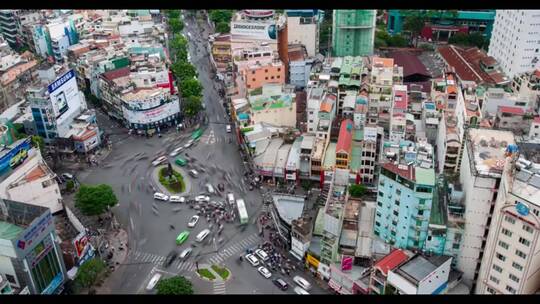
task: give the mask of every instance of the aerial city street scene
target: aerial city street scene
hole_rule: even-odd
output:
[[[540,10],[323,10],[319,9],[269,10],[240,8],[199,10],[151,9],[2,9],[0,18],[0,295],[38,294],[51,295],[235,295],[538,294],[540,288]]]

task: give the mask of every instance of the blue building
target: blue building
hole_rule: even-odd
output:
[[[422,31],[422,37],[428,39],[430,38],[436,41],[445,41],[455,32],[467,32],[465,33],[479,32],[483,33],[486,38],[490,39],[495,17],[495,10],[469,10],[465,11],[459,10],[455,16],[447,10],[439,15],[434,16],[426,25]],[[403,26],[406,15],[403,10],[392,9],[388,11],[387,25],[387,29],[390,34],[400,34],[403,30]]]

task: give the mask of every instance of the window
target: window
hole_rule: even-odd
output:
[[[502,230],[502,234],[506,235],[506,236],[510,237],[512,236],[512,232],[511,232],[508,230],[504,228]]]
[[[281,70],[281,68],[277,68],[277,71],[280,72]]]
[[[525,259],[527,255],[521,251],[520,250],[516,250],[515,253],[516,255],[524,259]]]
[[[268,69],[265,69],[265,73],[268,73]]]
[[[513,281],[516,281],[514,282],[519,283],[520,279],[516,276],[512,274],[509,274],[509,278]]]
[[[502,241],[499,241],[498,244],[499,246],[505,249],[508,249],[509,247],[510,246],[506,243]]]
[[[375,224],[378,228],[380,225],[380,223],[376,221]]]
[[[506,290],[513,294],[517,293],[515,292],[517,291],[513,288],[507,285],[506,288]]]
[[[255,71],[252,71],[253,76],[255,73]]]
[[[496,258],[504,262],[506,258],[505,256],[499,253],[496,253]]]
[[[385,194],[381,191],[378,192],[378,193],[380,197],[383,197],[384,195]]]
[[[524,230],[529,233],[533,233],[533,228],[526,224],[523,225],[523,230]]]
[[[398,216],[399,215],[398,211],[393,211],[393,215]]]
[[[5,276],[8,281],[13,284],[16,284],[16,281],[14,276],[7,274]]]
[[[523,266],[522,266],[519,264],[515,262],[512,263],[512,267],[513,267],[518,270],[521,271],[523,270]]]
[[[496,291],[493,289],[489,287],[488,286],[487,291],[488,293],[492,294],[496,294]]]
[[[490,281],[495,282],[497,284],[501,283],[500,282],[500,280],[494,276],[490,276]]]
[[[519,243],[520,243],[528,247],[530,246],[530,241],[522,237],[519,238]]]
[[[502,271],[503,269],[499,266],[495,264],[493,264],[493,269],[497,272],[502,273]]]
[[[276,78],[279,79],[280,79],[280,75],[277,75]]]
[[[515,224],[515,219],[507,215],[505,217],[505,221],[511,223],[511,224]]]
[[[265,80],[268,80],[268,77],[266,75]]]

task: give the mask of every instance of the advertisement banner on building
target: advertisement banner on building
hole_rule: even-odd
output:
[[[70,105],[73,101],[78,102],[78,89],[74,70],[70,70],[58,78],[52,83],[48,86],[48,90],[53,108],[54,114],[57,119],[69,110]]]
[[[43,290],[41,294],[47,294],[49,295],[54,293],[58,287],[62,284],[63,280],[63,273],[61,272],[59,272],[52,280],[50,284]]]
[[[81,232],[75,239],[73,242],[74,244],[76,256],[79,258],[82,256],[85,251],[86,247],[89,245],[89,241],[88,237],[85,232]]]
[[[306,258],[307,263],[315,268],[317,268],[318,270],[319,264],[319,260],[312,256],[313,255],[308,254]]]
[[[341,263],[341,270],[344,271],[349,271],[352,269],[353,263],[353,257],[344,255],[342,258]]]
[[[147,110],[131,110],[125,107],[122,107],[123,109],[124,118],[131,124],[147,124],[161,121],[168,117],[179,113],[180,111],[179,100],[173,100],[172,102],[166,103],[158,107]]]
[[[44,233],[46,233],[46,229],[52,225],[53,225],[53,220],[52,215],[50,211],[49,211],[40,218],[36,220],[32,226],[27,228],[25,232],[21,238],[17,240],[16,245],[18,249],[24,251],[32,245],[36,239],[38,239]]]
[[[7,169],[14,168],[25,160],[31,147],[30,139],[26,138],[18,141],[14,143],[9,147],[4,150],[5,151],[0,152],[0,174],[7,172]]]
[[[231,35],[238,39],[247,39],[270,40],[277,40],[277,29],[275,23],[268,23],[246,22],[231,22]]]

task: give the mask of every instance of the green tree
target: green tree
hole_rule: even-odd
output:
[[[403,26],[404,30],[410,32],[410,38],[411,44],[413,40],[416,41],[416,47],[418,43],[418,40],[416,39],[420,34],[425,24],[428,20],[428,15],[419,13],[420,14],[414,14],[406,17]]]
[[[171,19],[176,19],[180,17],[180,10],[167,10],[166,13],[168,18]]]
[[[94,258],[89,260],[82,265],[80,267],[75,278],[75,285],[78,287],[88,288],[92,287],[104,272],[106,269],[106,265],[104,261],[98,258]]]
[[[156,286],[158,296],[159,295],[191,295],[194,293],[192,283],[183,276],[176,276],[174,277],[160,280]]]
[[[216,24],[220,23],[221,22],[230,22],[232,18],[233,12],[232,10],[211,10],[210,13],[210,17],[209,15],[210,20]]]
[[[393,47],[404,47],[408,46],[408,40],[404,37],[401,35],[393,35],[395,36],[391,36],[387,42],[388,46]]]
[[[485,37],[479,32],[472,32],[474,33],[470,33],[468,36],[469,45],[475,46],[481,49],[487,46],[487,42]]]
[[[356,197],[357,198],[361,197],[366,193],[367,189],[364,185],[358,184],[354,184],[349,187],[349,193],[352,197]]]
[[[192,117],[199,113],[201,111],[202,107],[202,98],[197,96],[190,96],[184,99],[183,107],[184,115],[188,117]]]
[[[183,21],[177,18],[175,18],[169,20],[169,25],[173,33],[179,33],[183,30],[184,26],[184,25]]]
[[[185,61],[178,61],[174,63],[173,63],[171,67],[171,69],[174,75],[180,82],[184,81],[188,79],[192,79],[198,75],[195,67],[189,63]]]
[[[41,136],[37,135],[33,135],[31,138],[32,146],[35,147],[39,148],[41,154],[44,155],[45,151],[44,153],[45,144],[44,140]]]
[[[230,31],[230,26],[228,22],[218,22],[216,26],[216,32],[221,33],[229,33]]]
[[[202,92],[203,88],[199,81],[197,79],[191,78],[185,80],[180,83],[180,87],[182,95],[182,96],[186,98],[190,96],[202,97]]]
[[[98,215],[103,213],[110,207],[114,206],[119,202],[111,186],[104,184],[94,186],[90,185],[81,185],[78,191],[75,196],[75,206],[81,210],[85,215]]]
[[[302,180],[301,182],[301,186],[305,191],[310,190],[312,186],[312,182],[308,180]]]

